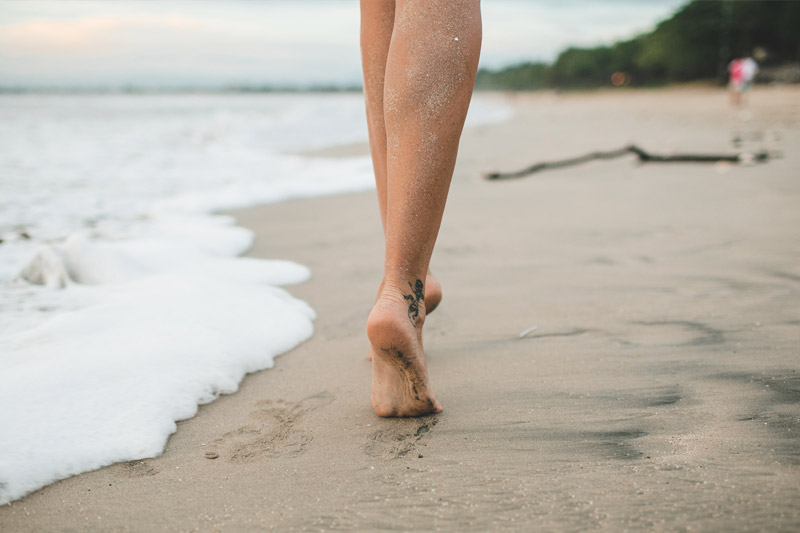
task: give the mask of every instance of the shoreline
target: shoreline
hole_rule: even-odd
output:
[[[365,141],[363,142],[356,142],[336,145],[324,148],[298,152],[295,155],[314,158],[343,158],[369,156],[369,143]]]
[[[439,416],[400,420],[378,419],[369,407],[370,371],[364,325],[381,273],[382,237],[373,192],[301,199],[233,212],[239,224],[257,231],[249,256],[289,259],[310,267],[313,279],[287,289],[316,310],[315,336],[276,361],[273,369],[246,376],[238,392],[202,406],[194,418],[180,422],[161,457],[112,466],[64,480],[0,509],[0,523],[15,531],[70,529],[131,530],[359,529],[517,530],[532,527],[558,529],[793,529],[800,525],[797,430],[800,416],[795,338],[800,330],[798,172],[800,157],[788,149],[800,142],[800,90],[753,91],[751,120],[744,121],[729,112],[725,91],[671,91],[643,94],[515,96],[509,100],[519,111],[511,121],[466,129],[432,269],[445,286],[442,305],[425,324],[431,382],[446,410]],[[731,150],[731,136],[743,131],[746,145],[771,144],[786,155],[765,165],[720,168],[712,165],[633,165],[627,160],[597,162],[500,183],[480,179],[481,171],[518,169],[532,163],[635,142],[653,150]]]

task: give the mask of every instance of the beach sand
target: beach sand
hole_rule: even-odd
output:
[[[379,419],[369,407],[370,370],[364,326],[382,271],[382,238],[375,198],[369,193],[294,201],[237,212],[238,221],[258,234],[251,256],[291,259],[311,267],[313,279],[288,289],[318,311],[314,337],[277,361],[275,368],[246,377],[239,392],[202,407],[196,417],[180,423],[163,456],[109,467],[61,481],[0,509],[2,531],[169,530],[423,530],[471,531],[578,530],[749,530],[796,531],[800,526],[800,153],[800,89],[760,87],[750,95],[749,119],[731,110],[723,90],[698,87],[642,91],[499,96],[518,110],[513,121],[466,130],[432,269],[444,285],[444,302],[426,321],[426,345],[432,384],[445,409],[441,415],[417,419]],[[783,158],[750,167],[697,164],[637,164],[629,158],[591,163],[499,183],[481,179],[482,171],[513,170],[535,163],[635,143],[652,152],[734,152],[732,137],[740,136],[744,149],[782,150]],[[325,155],[367,153],[361,145],[329,151]]]

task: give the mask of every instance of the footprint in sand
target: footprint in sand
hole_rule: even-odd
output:
[[[713,327],[707,324],[688,320],[663,320],[661,321],[638,321],[632,322],[633,328],[622,341],[624,344],[640,346],[708,346],[726,343],[725,331]]]
[[[121,477],[128,478],[135,478],[155,475],[159,473],[161,470],[153,466],[146,460],[133,460],[116,465],[117,470],[116,474]]]
[[[302,455],[313,438],[312,433],[299,428],[308,414],[331,403],[334,398],[329,392],[322,392],[298,402],[292,402],[265,400],[257,403],[257,408],[249,414],[255,422],[224,434],[210,443],[220,451],[220,455],[234,462],[250,462],[266,458],[283,457],[292,457]]]
[[[388,422],[392,426],[379,429],[371,434],[365,448],[365,453],[370,456],[377,457],[385,457],[391,459],[403,457],[416,449],[420,442],[438,422],[438,418],[432,417],[416,419],[399,419]]]

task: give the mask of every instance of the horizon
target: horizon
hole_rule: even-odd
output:
[[[200,3],[181,1],[154,3],[37,0],[33,1],[7,0],[0,5],[0,88],[7,90],[269,90],[358,89],[361,85],[359,42],[359,8],[354,0],[272,0],[268,2],[212,0]],[[496,69],[525,62],[552,62],[560,52],[571,46],[595,46],[608,44],[652,30],[656,23],[672,15],[687,0],[605,0],[533,1],[495,0],[482,3],[484,34],[480,68]]]

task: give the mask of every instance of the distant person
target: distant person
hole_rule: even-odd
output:
[[[756,61],[751,57],[746,57],[741,60],[742,64],[741,67],[742,71],[742,75],[744,83],[744,90],[747,90],[751,87],[758,72],[758,66]]]
[[[758,71],[758,67],[756,62],[753,58],[748,56],[748,57],[737,58],[731,61],[728,66],[729,74],[729,86],[732,105],[736,108],[740,108],[743,103],[743,94],[751,88],[754,79]]]
[[[422,341],[422,330],[426,317],[438,304],[442,297],[441,286],[428,267],[440,226],[456,158],[458,144],[473,90],[481,44],[480,0],[361,0],[361,48],[365,98],[370,145],[385,240],[384,274],[374,306],[367,320],[367,333],[371,347],[372,373],[371,405],[379,416],[416,416],[440,412],[442,408],[430,387]]]

